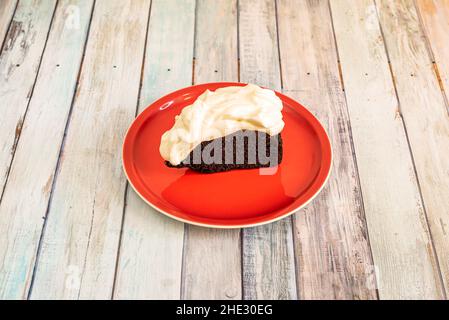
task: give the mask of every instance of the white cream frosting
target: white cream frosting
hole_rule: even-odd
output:
[[[280,133],[284,126],[281,110],[283,106],[281,101],[272,90],[262,88],[256,85],[250,84],[243,87],[239,86],[230,86],[211,91],[207,90],[197,98],[194,103],[184,108],[175,118],[175,125],[161,136],[160,153],[162,157],[173,165],[178,165],[185,159],[194,148],[202,142],[220,138],[241,130],[253,130],[267,133],[272,136]]]

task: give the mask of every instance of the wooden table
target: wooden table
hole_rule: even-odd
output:
[[[449,0],[321,0],[0,0],[0,159],[0,298],[25,299],[61,298],[72,299],[146,298],[183,299],[392,299],[397,298],[444,299],[449,292],[449,120],[448,109],[449,73]],[[325,189],[309,206],[290,217],[269,225],[241,230],[214,230],[183,224],[160,215],[144,203],[128,185],[121,166],[121,144],[127,128],[138,113],[159,96],[190,84],[215,81],[251,82],[282,91],[306,105],[321,120],[330,134],[334,155],[333,172]]]

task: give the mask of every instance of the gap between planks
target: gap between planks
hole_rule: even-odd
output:
[[[27,112],[31,101],[33,96],[34,90],[39,74],[43,56],[45,52],[49,37],[53,24],[55,13],[57,9],[59,1],[56,0],[49,26],[46,36],[42,52],[39,58],[39,61],[33,84],[29,93],[27,94],[29,95],[27,103],[25,110],[16,127],[15,132],[15,137],[14,142],[12,147],[11,156],[6,174],[6,178],[2,187],[2,191],[0,195],[0,203],[4,194],[8,181],[10,172],[14,159],[17,146],[19,142],[23,125],[26,119]],[[8,27],[8,32],[5,33],[5,37],[3,45],[6,43],[6,40],[18,6],[19,2],[18,0],[16,6],[14,10],[14,14]],[[2,45],[2,49],[0,53],[3,53],[4,48]]]
[[[409,153],[411,157],[411,162],[413,170],[417,170],[415,168],[415,163],[413,158],[413,154],[411,154],[411,151],[409,137],[406,131],[405,124],[403,120],[402,122],[402,117],[398,109],[397,116],[401,117],[402,126],[404,130],[404,135],[407,145],[407,153]],[[395,98],[396,101],[400,101],[399,100],[397,89],[397,83],[396,83],[394,78],[394,74],[392,71],[392,67],[390,63],[389,62],[391,61],[386,61],[384,62],[388,62],[388,70],[386,74],[388,74],[389,75],[385,77],[389,77],[392,81],[392,85],[394,92],[392,94]],[[380,50],[385,50],[385,53],[388,57],[388,52],[387,52],[385,36],[381,30],[381,34],[379,38],[383,40],[378,40],[381,42],[383,41],[384,43],[380,45],[382,48],[379,47]],[[375,2],[371,2],[377,7],[375,7],[376,13],[376,20],[379,20],[375,23],[378,24],[380,29],[382,27],[378,17],[378,11],[377,6]],[[423,225],[423,232],[426,233],[429,231],[429,226],[427,220],[425,223],[421,222]],[[421,201],[423,204],[422,199],[422,195],[418,185],[416,196],[421,198]],[[344,15],[342,10],[340,7],[338,11],[336,12],[340,11],[340,19],[344,19]],[[374,65],[371,65],[375,67],[375,63],[379,63],[383,61],[380,60],[384,60],[383,58],[378,61],[377,62],[375,58],[373,61]],[[437,277],[436,274],[437,274],[439,270],[439,266],[436,266],[432,263],[436,268],[434,269],[438,269],[438,271],[435,270],[435,277]],[[429,255],[429,259],[431,259],[431,261],[434,255],[430,252]],[[345,44],[343,35],[341,35],[341,41],[343,42],[343,46]],[[416,180],[416,183],[419,183],[415,171],[415,175],[414,180]],[[337,4],[336,3],[336,7],[332,9],[335,9],[339,7],[337,6],[343,4],[341,3]],[[340,24],[341,22],[343,27],[346,24],[340,20]],[[379,72],[378,76],[382,76],[384,74]],[[386,83],[383,85],[387,87],[384,88],[388,88],[388,84]],[[350,69],[346,72],[350,72],[348,73],[351,74],[351,69]],[[348,43],[346,43],[346,49],[348,49]],[[357,96],[353,97],[357,102]],[[372,32],[373,36],[377,33],[376,32]],[[430,240],[429,242],[433,243],[432,239],[428,239]],[[438,283],[437,279],[435,279],[435,283]],[[358,9],[362,10],[363,6]],[[382,82],[382,77],[381,79],[377,79]],[[368,1],[364,4],[368,5]],[[341,29],[342,33],[345,29]],[[364,184],[368,187],[370,185],[366,184]],[[408,293],[402,292],[406,295]],[[430,294],[430,291],[426,292]],[[390,60],[386,58],[385,60],[386,60]],[[348,41],[346,38],[346,42]],[[401,288],[397,288],[395,289],[399,289]],[[394,291],[390,292],[393,293]],[[379,243],[376,244],[379,245]],[[431,251],[431,250],[431,249],[428,250]],[[363,17],[363,12],[362,15]],[[346,26],[347,28],[347,23]],[[368,44],[370,43],[369,41]],[[354,90],[354,85],[353,88]],[[405,150],[405,145],[404,148]],[[416,274],[415,277],[417,276]],[[438,292],[438,287],[437,290]]]
[[[352,127],[351,123],[351,119],[349,115],[347,95],[346,95],[343,75],[342,68],[340,60],[340,55],[337,42],[332,12],[330,4],[330,0],[326,0],[327,2],[327,6],[330,18],[330,20],[334,45],[337,58],[337,62],[339,77],[340,82],[343,93],[343,95],[346,111],[348,115],[348,128],[351,150],[354,161],[355,171],[357,174],[357,185],[360,191],[361,208],[363,212],[364,226],[366,231],[367,243],[368,244],[371,262],[374,264],[374,258],[371,246],[370,234],[369,231],[366,216],[366,209],[361,186],[360,175],[353,137]],[[377,284],[375,290],[375,299],[380,300],[378,285],[378,281],[376,272],[374,272],[373,277],[373,281]]]
[[[447,259],[444,256],[440,257],[438,253],[445,254],[441,250],[441,244],[435,238],[435,231],[432,227],[432,222],[431,220],[433,215],[431,210],[435,208],[431,198],[424,194],[423,187],[427,182],[425,178],[420,179],[420,174],[423,171],[417,168],[417,161],[412,146],[412,141],[406,119],[402,119],[402,122],[412,161],[414,173],[416,180],[424,212],[424,216],[430,239],[431,246],[435,256],[437,272],[441,283],[443,299],[447,299],[447,290],[444,275],[443,276],[445,265],[441,263],[442,259]],[[432,75],[435,77],[436,85],[439,89],[443,103],[447,111],[448,106],[444,88],[435,59],[434,55],[432,51],[431,42],[426,32],[420,10],[415,0],[410,8],[416,12],[417,22],[417,26],[422,35],[421,39],[424,43],[424,50],[432,69]],[[401,109],[401,98],[398,90],[398,86],[391,61],[390,52],[381,19],[380,12],[382,4],[382,0],[374,0],[379,27],[381,32],[386,55],[388,59],[390,71],[399,111],[399,116],[403,118],[403,112]],[[405,3],[402,5],[398,3],[391,7],[397,7],[402,9],[406,9]],[[415,71],[410,71],[410,77],[422,76],[419,74],[415,74]],[[419,48],[415,50],[419,53]],[[419,162],[419,152],[417,154]],[[427,199],[429,203],[425,203]],[[422,71],[417,69],[417,72]],[[431,102],[435,102],[433,99]]]
[[[3,49],[6,43],[6,39],[15,15],[19,2],[19,0],[16,0],[14,7],[14,8],[12,11],[11,17],[9,20],[5,29],[5,33],[1,42],[0,47],[0,53],[3,52]]]
[[[86,50],[88,41],[90,34],[90,30],[92,19],[95,9],[95,5],[97,0],[93,0],[92,8],[89,19],[86,36],[83,46],[83,50],[80,65],[78,69],[76,83],[72,98],[71,99],[69,111],[64,129],[62,141],[59,149],[57,163],[54,172],[54,177],[51,185],[51,189],[49,199],[45,213],[44,218],[44,222],[39,240],[38,247],[36,254],[35,263],[33,267],[32,277],[31,279],[30,288],[28,292],[27,299],[29,300],[31,296],[35,278],[35,272],[36,272],[42,245],[42,241],[46,230],[47,220],[53,197],[53,193],[57,179],[61,162],[62,151],[64,148],[67,132],[70,125],[70,121],[73,109],[74,102],[77,95],[79,81],[83,65]]]
[[[112,289],[111,294],[111,300],[113,300],[115,296],[117,280],[117,274],[119,266],[120,256],[122,246],[122,242],[126,211],[127,206],[128,202],[128,191],[130,187],[128,180],[126,180],[125,190],[124,193],[122,217],[120,229],[119,240],[116,258]],[[137,100],[134,117],[136,118],[138,114],[139,110],[143,82],[145,65],[145,60],[147,49],[149,26],[153,1],[150,2],[150,3],[146,28],[144,44],[144,49],[142,58],[141,67],[139,87]]]
[[[435,62],[433,62],[437,78],[439,82],[442,92],[444,92],[442,85],[441,79],[439,75],[438,68]],[[63,141],[61,145],[61,149],[62,149],[65,142],[65,138],[67,129],[69,125],[70,119],[70,114],[69,117],[67,121],[67,124],[65,129]],[[391,69],[390,61],[389,63],[388,61],[393,83],[396,91],[396,85],[393,72]],[[60,159],[58,157],[58,164],[55,171],[55,178],[52,185],[52,191],[56,180],[56,175],[58,170],[59,164]],[[195,58],[193,58],[192,75],[192,81],[193,83],[194,79]],[[339,62],[338,62],[340,73],[340,80],[342,84],[343,92],[344,90],[344,85],[343,80],[341,76],[341,67]],[[85,51],[85,48],[89,37],[90,36],[86,37],[86,42],[84,48]],[[74,93],[74,97],[75,97],[78,87],[79,86],[77,86]],[[82,66],[82,62],[80,68],[78,75],[78,77],[79,77]],[[50,206],[51,199],[51,195],[50,198],[49,204]],[[122,219],[122,223],[123,223],[124,217],[123,215]],[[125,191],[125,199],[126,197],[126,189]],[[125,202],[124,208],[126,207],[126,203]],[[90,21],[89,23],[89,29],[90,27]],[[34,271],[33,273],[33,279],[34,277]],[[49,30],[50,32],[51,27],[51,25]],[[48,39],[48,34],[47,36],[47,41]],[[45,46],[44,48],[44,53],[45,51]],[[83,59],[84,57],[84,52],[83,54]],[[240,76],[240,71],[238,73]],[[73,100],[72,102],[72,107],[73,105]],[[44,229],[45,227],[45,222],[44,224]],[[93,11],[92,9],[92,13],[93,15]],[[89,36],[89,32],[88,30],[88,34]],[[240,69],[240,65],[239,63],[239,67]],[[142,69],[143,71],[143,67],[142,65]],[[139,97],[140,99],[140,95],[139,93]],[[72,108],[71,106],[70,111]],[[54,16],[54,11],[53,14]],[[388,51],[387,54],[388,56]],[[42,55],[41,58],[42,60]],[[37,74],[36,77],[37,79]],[[396,94],[397,96],[397,91]]]
[[[84,208],[81,200],[79,206],[72,210],[76,217],[65,216],[73,207],[65,204],[71,200],[76,202],[76,198],[68,199],[63,188],[68,184],[71,186],[77,186],[76,180],[83,179],[76,175],[70,175],[76,168],[76,158],[71,157],[66,159],[65,166],[60,166],[58,178],[55,182],[52,201],[51,210],[61,212],[62,218],[53,217],[53,212],[48,214],[50,219],[47,226],[37,271],[37,275],[34,289],[38,288],[37,283],[41,285],[38,290],[33,290],[33,298],[41,296],[62,296],[66,297],[69,295],[74,298],[88,295],[103,296],[110,294],[109,285],[112,290],[114,275],[114,269],[117,255],[120,236],[120,228],[123,217],[122,210],[123,212],[124,203],[119,194],[115,193],[117,197],[105,196],[97,191],[98,183],[94,180],[90,179],[90,187],[95,188],[90,193],[89,197],[95,192],[99,193],[98,197],[94,197],[92,207],[87,203]],[[106,130],[112,130],[114,125],[99,126],[100,133],[104,131],[105,135],[101,135],[93,141],[88,142],[91,139],[85,139],[86,143],[83,141],[80,128],[82,129],[81,124],[86,126],[95,128],[95,123],[90,120],[85,124],[79,116],[83,108],[89,108],[89,104],[83,104],[83,98],[89,98],[89,85],[92,81],[108,79],[108,75],[113,76],[111,84],[121,87],[123,76],[120,72],[125,72],[116,67],[116,63],[125,63],[133,57],[132,48],[126,51],[112,56],[105,56],[108,64],[104,64],[96,73],[90,73],[95,65],[95,59],[101,56],[110,43],[114,48],[122,43],[127,44],[130,39],[126,35],[132,32],[142,40],[138,46],[136,55],[143,52],[144,28],[140,28],[147,20],[146,12],[150,2],[149,1],[142,4],[142,6],[128,4],[128,6],[124,6],[124,10],[128,9],[130,14],[130,20],[127,19],[126,13],[120,12],[120,8],[118,2],[112,3],[111,7],[104,3],[96,3],[95,11],[91,12],[89,23],[91,24],[84,50],[86,54],[81,67],[81,77],[79,87],[76,93],[72,108],[73,112],[70,117],[70,121],[64,142],[62,157],[64,157],[64,152],[69,152],[69,156],[72,149],[79,154],[79,150],[83,151],[90,147],[97,153],[91,157],[89,154],[84,153],[84,159],[90,159],[88,165],[92,162],[92,168],[95,166],[111,166],[111,168],[117,168],[117,173],[121,175],[116,166],[118,158],[114,157],[114,162],[102,161],[101,164],[99,160],[107,160],[106,156],[114,153],[112,150],[95,148],[95,144],[99,144],[102,140],[107,141]],[[118,95],[117,91],[104,86],[106,97],[111,97],[117,104],[110,108],[101,108],[101,103],[97,110],[111,116],[111,122],[115,119],[122,130],[120,112],[127,118],[128,114],[131,118],[135,113],[135,109],[125,107],[130,103],[133,105],[137,103],[137,95],[139,84],[139,73],[137,73],[137,77],[133,76],[130,79],[131,84],[127,84],[133,90],[129,91],[136,94],[135,98],[127,98],[113,99]],[[64,271],[55,264],[59,263],[59,266],[65,266],[65,261],[63,255],[67,254],[72,254],[74,261],[86,271],[82,276],[82,280],[90,281],[85,285],[82,281],[80,288],[74,288],[79,291],[66,292],[64,285]],[[105,16],[108,14],[118,14],[119,21],[129,21],[129,26],[140,26],[137,30],[122,25],[124,29],[119,29],[122,33],[118,32],[117,38],[117,42],[110,42],[100,43],[94,40],[112,37],[112,35],[107,33],[111,25]],[[75,234],[81,242],[81,249],[77,249],[77,246],[68,248],[63,246],[55,247],[52,246],[55,238],[60,242],[65,240],[70,246],[73,242],[73,238],[66,238],[68,233],[72,232],[73,228],[83,228],[76,230],[80,233]],[[104,258],[103,265],[95,264],[95,268],[102,267],[107,271],[106,277],[100,273],[104,270],[92,270],[90,267],[92,257],[96,259]],[[90,210],[95,210],[95,218],[94,225],[89,218],[84,219],[80,213],[83,209]],[[98,219],[102,219],[103,217],[108,219],[105,223],[105,234],[98,230],[96,224]],[[98,174],[97,180],[104,179],[107,183],[110,176],[107,171],[112,172],[106,169]],[[106,248],[102,248],[102,243],[95,242],[99,249],[89,248],[89,240],[96,241],[104,241]],[[139,70],[141,66],[136,62],[129,73],[135,75],[135,69]],[[112,214],[108,214],[109,210],[104,206],[115,203],[113,201],[118,202],[118,205],[111,207]],[[92,232],[92,239],[87,239],[87,245],[83,234],[85,230],[85,234]],[[55,229],[62,229],[57,227],[67,228],[67,232],[62,231],[55,236]],[[108,63],[114,64],[113,68],[117,69],[117,73],[109,70]],[[105,148],[113,149],[118,140],[111,140],[115,145],[106,145]],[[105,289],[94,285],[97,281],[104,283]],[[126,182],[123,181],[123,185],[117,191],[121,191],[125,192],[126,186]],[[47,283],[51,284],[50,290],[41,287]],[[112,241],[106,241],[109,234],[113,238]],[[118,181],[121,177],[116,175],[112,178]],[[58,204],[67,207],[58,210]],[[71,184],[71,177],[75,177],[75,183]],[[76,249],[75,254],[71,253],[69,249]],[[94,272],[99,275],[96,279],[92,274]],[[54,266],[53,275],[49,273]],[[106,227],[111,222],[113,226]],[[93,111],[87,109],[87,113]],[[110,192],[114,195],[114,189]],[[93,250],[104,250],[97,252]],[[75,107],[80,106],[80,110]],[[81,126],[76,129],[76,125]],[[77,139],[80,135],[82,139]],[[106,205],[102,200],[106,200]],[[74,220],[77,216],[79,220]],[[129,96],[134,97],[133,93]],[[100,98],[97,95],[95,99]],[[92,114],[93,117],[98,114]],[[90,201],[87,198],[85,202]],[[48,280],[53,277],[52,281]],[[93,32],[94,28],[97,32]]]
[[[433,68],[441,90],[443,95],[443,99],[444,99],[448,114],[449,116],[449,98],[448,93],[444,87],[444,83],[436,59],[434,51],[432,47],[432,42],[428,30],[426,29],[422,10],[421,11],[421,6],[417,5],[419,0],[413,0],[413,4],[418,16],[420,27],[424,36],[425,41],[428,52],[432,60]],[[449,6],[448,2],[445,4]]]

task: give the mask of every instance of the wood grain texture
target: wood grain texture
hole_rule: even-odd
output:
[[[292,229],[292,218],[288,217],[280,221],[266,225],[243,230],[243,282],[245,299],[296,299],[297,295],[295,275]],[[239,0],[239,37],[240,59],[240,77],[242,82],[250,82],[276,90],[281,90],[281,82],[276,25],[276,13],[275,2],[270,0]]]
[[[211,229],[187,225],[184,250],[183,288],[182,297],[186,299],[242,299],[241,245],[240,238],[240,230],[229,230]],[[221,0],[217,1],[199,0],[197,4],[195,47],[195,72],[194,77],[195,83],[222,81],[238,81],[237,23],[237,1]]]
[[[0,206],[0,255],[2,263],[0,269],[0,297],[4,299],[11,298],[26,298],[45,216],[62,139],[73,96],[90,19],[93,1],[62,0],[58,5],[32,97],[24,123]],[[68,23],[67,12],[76,7],[78,20],[76,26]]]
[[[201,0],[197,0],[197,7],[195,45],[195,72],[194,79],[196,84],[201,83],[225,81],[238,81],[238,61],[237,0],[219,0],[215,1]]]
[[[184,224],[167,217],[151,208],[129,186],[123,227],[114,298],[119,299],[179,299],[181,290],[181,278],[184,232]],[[147,43],[139,108],[139,112],[143,111],[146,106],[164,94],[191,85],[194,35],[195,1],[152,0]]]
[[[50,26],[56,1],[52,0],[33,1],[21,1],[18,6],[5,39],[3,49],[0,56],[0,108],[2,115],[0,119],[0,193],[3,189],[17,142],[19,138],[24,118],[31,95]]]
[[[449,0],[416,0],[416,4],[419,9],[420,16],[425,27],[425,29],[437,68],[438,76],[441,77],[441,85],[445,91],[447,100],[449,100],[449,32]]]
[[[284,92],[302,103],[317,116],[328,132],[333,150],[333,168],[328,184],[314,201],[294,216],[294,237],[296,260],[298,293],[300,299],[377,299],[374,269],[367,234],[362,199],[352,145],[349,118],[340,80],[337,62],[338,58],[334,42],[330,12],[327,1],[299,0],[278,0],[278,8],[279,38]]]
[[[134,118],[137,102],[147,23],[150,1],[126,1],[96,0],[86,51],[72,112],[50,205],[40,253],[38,257],[34,285],[30,298],[102,299],[111,298],[123,211],[126,181],[121,165],[120,153],[123,137],[128,126]]]
[[[408,144],[393,84],[374,2],[369,0],[352,1],[338,0],[331,2],[331,7],[344,84],[350,117],[368,227],[378,283],[380,299],[425,299],[442,297],[442,290],[435,257],[423,208]]]
[[[0,3],[0,46],[2,45],[6,35],[8,31],[9,26],[13,18],[14,13],[17,5],[18,4],[18,0],[2,0]]]
[[[448,208],[449,198],[449,162],[447,158],[449,154],[449,117],[447,113],[445,102],[433,70],[432,59],[423,40],[425,37],[413,2],[405,0],[392,2],[380,0],[376,2],[394,76],[400,104],[400,111],[405,123],[425,207],[434,245],[438,256],[446,291],[449,289],[449,212]]]

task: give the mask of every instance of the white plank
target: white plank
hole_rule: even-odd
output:
[[[169,218],[149,207],[129,186],[124,221],[114,297],[118,299],[179,299],[181,290],[181,277],[184,231],[184,224]],[[146,106],[164,94],[191,84],[192,74],[194,20],[195,12],[195,1],[154,0],[152,1],[144,69],[144,76],[141,90],[139,111],[143,110]]]
[[[377,1],[381,25],[384,31],[386,44],[396,83],[396,87],[400,103],[400,110],[404,120],[413,156],[434,245],[437,252],[446,290],[449,294],[449,234],[447,230],[449,226],[449,162],[447,158],[449,154],[449,120],[444,99],[433,70],[432,59],[427,49],[424,35],[415,6],[411,1],[404,1],[391,2],[382,0]]]
[[[374,262],[378,270],[377,276],[380,299],[407,299],[442,298],[442,293],[435,258],[423,208],[405,132],[390,72],[375,5],[372,0],[360,0],[356,2],[347,0],[330,1],[342,71],[360,177],[366,216]]]
[[[2,0],[0,3],[0,46],[1,46],[3,42],[8,31],[9,26],[12,20],[18,1],[19,0]]]
[[[183,277],[183,290],[182,297],[186,299],[241,299],[242,295],[241,258],[240,230],[224,230],[203,228],[189,225],[186,229]],[[238,81],[237,30],[237,1],[221,0],[217,1],[199,0],[197,4],[195,55],[195,73],[194,77],[195,83],[199,83],[219,81]]]
[[[34,90],[10,172],[0,206],[0,254],[2,258],[0,266],[0,298],[26,298],[31,279],[32,272],[46,211],[65,126],[75,88],[90,19],[93,1],[63,0],[58,5]],[[67,13],[74,5],[77,9],[78,25],[67,24]]]
[[[327,1],[299,0],[278,0],[278,11],[279,38],[284,92],[302,103],[317,116],[328,132],[333,150],[333,169],[327,185],[313,202],[294,216],[294,231],[298,293],[300,299],[376,299],[376,285],[373,264],[368,240],[361,193],[351,140],[349,118],[340,80],[330,14]]]
[[[186,230],[187,232],[185,240],[185,262],[183,276],[183,286],[182,299],[218,299],[222,300],[235,299],[242,299],[241,249],[240,234],[239,230],[220,230],[189,226]]]
[[[126,1],[96,0],[85,56],[76,96],[52,196],[40,254],[37,261],[37,266],[31,298],[102,299],[111,298],[123,211],[126,180],[121,167],[121,147],[124,134],[135,114],[137,102],[147,23],[150,1]]]
[[[447,99],[449,100],[449,32],[449,0],[416,0],[416,4],[419,9],[420,16],[422,19],[429,42],[441,80],[441,84],[444,89]]]
[[[259,227],[243,229],[243,282],[245,299],[297,299],[292,232],[292,218],[288,217],[280,221]],[[239,9],[240,75],[241,82],[250,82],[276,90],[281,90],[280,70],[277,39],[275,2],[270,0],[239,0]]]
[[[23,120],[32,91],[50,25],[55,7],[56,0],[47,1],[45,0],[35,1],[20,1],[9,30],[4,41],[4,46],[0,56],[0,108],[1,112],[0,123],[0,190],[2,190],[7,177],[12,157],[22,128]]]
[[[194,79],[196,84],[200,83],[226,81],[237,82],[239,77],[238,72],[237,10],[237,0],[218,0],[214,1],[202,0],[197,0],[196,26],[197,32],[195,36],[195,72]]]

